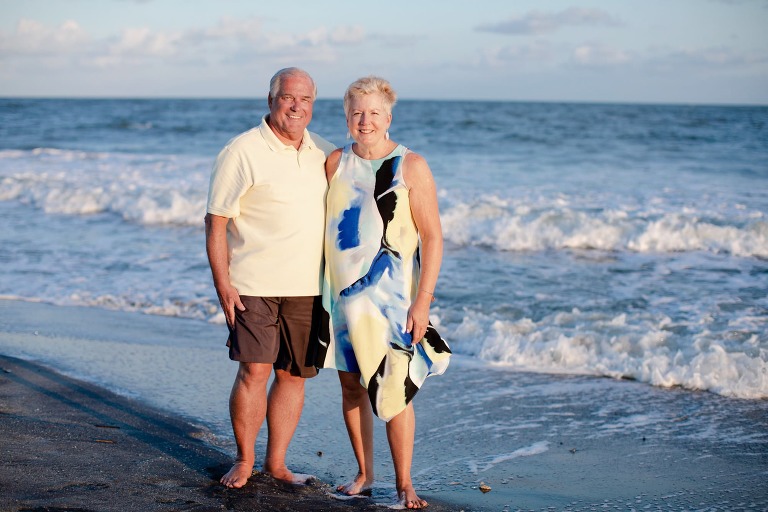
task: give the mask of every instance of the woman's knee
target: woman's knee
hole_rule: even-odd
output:
[[[339,372],[339,378],[341,385],[342,393],[345,398],[352,399],[359,399],[363,397],[367,397],[367,390],[361,383],[360,378],[360,374],[356,374],[345,372]]]

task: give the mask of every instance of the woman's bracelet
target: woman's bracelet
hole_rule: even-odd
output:
[[[419,289],[419,291],[427,294],[431,296],[431,302],[433,302],[436,300],[434,295],[433,293],[423,289]]]

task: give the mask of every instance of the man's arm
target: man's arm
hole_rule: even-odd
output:
[[[231,329],[234,325],[235,307],[242,311],[246,310],[239,297],[238,290],[231,285],[229,274],[229,266],[228,249],[226,233],[228,218],[208,213],[205,218],[206,249],[215,288],[228,325]]]

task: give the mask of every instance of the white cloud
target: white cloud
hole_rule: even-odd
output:
[[[156,33],[147,28],[131,28],[123,30],[120,38],[115,44],[111,45],[109,53],[117,56],[122,55],[152,57],[158,57],[163,58],[175,56],[179,53],[181,35],[172,33]]]
[[[553,32],[560,29],[573,26],[618,26],[622,24],[607,12],[599,9],[589,9],[572,7],[556,13],[548,13],[540,11],[531,11],[522,16],[513,17],[507,20],[479,25],[475,30],[512,35],[536,35],[549,32]]]
[[[237,19],[230,17],[222,17],[213,27],[204,29],[191,29],[186,32],[186,36],[204,40],[257,40],[263,36],[262,21],[258,18]]]
[[[720,73],[724,71],[733,70],[741,71],[766,69],[768,62],[768,54],[751,51],[741,51],[724,46],[690,49],[653,47],[642,53],[629,51],[597,42],[589,42],[577,46],[570,52],[570,63],[585,68],[604,69],[614,67],[641,66],[654,73],[669,75],[694,72]]]
[[[277,5],[267,4],[256,6],[246,0],[220,2],[201,0],[188,12],[174,12],[173,20],[165,13],[177,3],[152,0],[105,0],[106,9],[96,8],[90,3],[41,0],[41,4],[16,3],[0,28],[0,87],[5,94],[140,95],[248,95],[279,67],[298,65],[313,71],[323,92],[343,90],[350,78],[373,72],[392,78],[406,94],[423,95],[427,87],[449,97],[550,98],[577,98],[572,82],[577,76],[590,96],[645,98],[644,80],[668,84],[694,83],[723,84],[723,94],[733,97],[737,85],[752,92],[752,102],[764,102],[765,77],[768,73],[768,52],[761,30],[767,0],[705,0],[702,7],[694,0],[686,0],[672,8],[662,2],[629,6],[612,2],[571,3],[497,2],[495,11],[479,11],[470,4],[458,4],[437,19],[432,9],[415,9],[407,21],[393,25],[396,15],[380,18],[364,16],[352,22],[339,21],[325,4],[295,26],[293,16]],[[32,7],[46,4],[51,9],[44,16]],[[687,13],[684,30],[679,30],[680,13]]]
[[[696,68],[712,70],[727,68],[747,68],[768,63],[768,54],[755,52],[739,51],[723,46],[696,49],[677,49],[655,50],[653,56],[647,60],[650,65],[660,70],[678,70],[682,68]]]
[[[32,19],[21,19],[13,33],[0,33],[0,53],[5,59],[26,60],[49,56],[57,56],[68,61],[73,66],[102,68],[125,65],[139,65],[159,60],[167,64],[197,62],[203,59],[210,63],[229,62],[236,58],[272,57],[277,58],[300,58],[305,61],[327,62],[337,60],[342,48],[362,43],[365,39],[365,31],[360,26],[318,27],[303,33],[269,32],[263,30],[261,19],[256,18],[241,19],[222,18],[214,26],[177,31],[156,31],[146,27],[125,27],[119,35],[94,41],[75,21],[67,21],[54,29]]]
[[[572,61],[581,66],[592,67],[599,67],[614,66],[628,63],[633,59],[627,51],[609,46],[601,43],[589,43],[577,46],[573,51],[572,56]]]
[[[542,40],[538,40],[529,44],[511,45],[490,49],[485,51],[485,59],[488,65],[495,66],[504,66],[512,64],[522,64],[529,63],[544,64],[553,61],[556,55],[556,50],[551,43]]]
[[[390,33],[378,32],[365,35],[365,39],[375,41],[381,47],[398,49],[401,48],[413,48],[420,43],[429,39],[425,34],[396,34]]]
[[[347,27],[339,27],[333,30],[329,35],[329,40],[332,44],[345,45],[349,45],[362,43],[364,41],[365,33],[364,29],[359,26],[349,26]]]
[[[53,55],[76,51],[86,45],[89,41],[89,37],[81,27],[74,21],[69,20],[56,27],[50,28],[37,21],[29,19],[20,19],[14,32],[9,34],[0,31],[0,52],[3,56],[22,55]]]

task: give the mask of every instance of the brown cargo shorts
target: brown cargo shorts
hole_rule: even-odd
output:
[[[314,365],[322,303],[319,296],[297,297],[269,297],[239,296],[246,309],[242,312],[235,308],[235,327],[230,328],[227,343],[230,359],[241,362],[264,363],[272,364],[274,369],[288,371],[291,375],[309,378],[317,375],[317,370]]]

